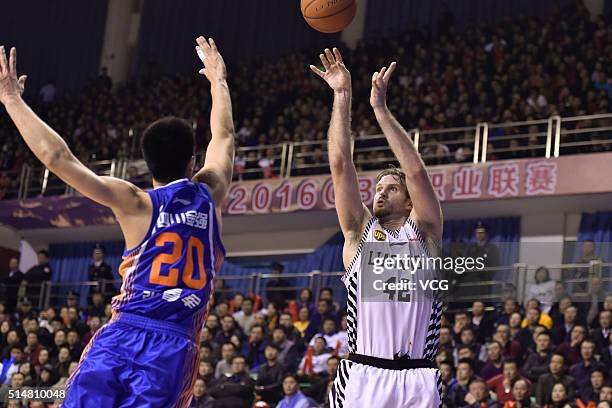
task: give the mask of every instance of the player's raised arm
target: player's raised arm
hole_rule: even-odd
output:
[[[374,110],[376,118],[394,154],[398,160],[402,169],[406,175],[406,183],[413,204],[413,208],[410,216],[428,236],[438,241],[442,238],[442,218],[441,207],[425,168],[425,165],[407,132],[394,117],[388,108],[386,102],[386,96],[389,80],[396,66],[395,61],[388,67],[383,67],[380,72],[375,72],[372,78],[372,85],[370,101],[371,105]]]
[[[127,181],[111,177],[99,176],[89,169],[74,156],[63,139],[34,113],[21,97],[24,89],[26,76],[22,76],[18,80],[16,67],[17,61],[16,48],[11,48],[8,62],[4,47],[0,45],[0,101],[4,106],[28,146],[39,160],[52,172],[65,182],[87,197],[101,204],[112,208],[116,214],[131,214],[141,209],[146,201],[146,193]]]
[[[311,64],[310,69],[327,82],[334,92],[334,99],[328,136],[328,153],[334,189],[336,211],[337,211],[340,225],[345,238],[349,242],[358,241],[364,226],[370,216],[369,211],[362,202],[359,190],[357,174],[352,157],[350,122],[351,101],[352,95],[351,77],[343,62],[340,52],[334,47],[333,52],[328,49],[320,57],[324,70],[323,71]]]
[[[194,180],[205,183],[211,188],[217,209],[221,206],[229,187],[232,177],[234,154],[234,129],[231,99],[226,77],[226,69],[224,61],[218,50],[214,41],[200,36],[196,39],[197,45],[196,50],[205,67],[198,72],[205,75],[211,84],[212,106],[210,117],[211,132],[212,136],[206,152],[204,167],[194,176]]]

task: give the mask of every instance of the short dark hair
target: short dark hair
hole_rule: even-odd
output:
[[[279,346],[276,345],[272,343],[270,343],[266,345],[266,348],[272,348],[279,352],[280,352],[280,350]]]
[[[479,377],[475,378],[471,381],[469,382],[468,387],[472,385],[473,384],[477,384],[479,383],[484,384],[487,389],[488,389],[488,387],[486,381],[481,378],[477,378]]]
[[[549,331],[547,330],[544,331],[538,334],[536,338],[541,337],[539,336],[545,335],[549,337],[550,339],[551,337],[551,335]],[[543,325],[542,327],[544,327]]]
[[[318,303],[325,302],[328,307],[332,307],[333,304],[332,303],[329,299],[320,299],[319,298]]]
[[[242,359],[247,363],[246,357],[242,356],[244,355],[237,354],[232,357],[231,362],[232,363],[237,359]]]
[[[326,339],[322,336],[316,336],[314,339],[315,341],[320,339],[324,341],[322,342],[326,343],[324,344],[327,345],[327,343]]]
[[[141,150],[146,164],[154,179],[163,182],[168,182],[186,177],[185,176],[185,171],[188,164],[194,154],[195,142],[195,137],[193,129],[187,121],[173,116],[164,117],[152,123],[144,130],[141,141]]]
[[[514,359],[508,358],[510,359],[505,359],[502,364],[502,366],[508,365],[509,364],[513,364],[517,366],[518,368],[518,361]]]
[[[234,343],[230,342],[225,342],[222,346],[222,347],[228,345],[232,346],[232,348],[236,349],[236,345]]]
[[[258,328],[262,330],[262,333],[263,331],[265,335],[265,330],[264,326],[263,326],[259,324],[253,324],[255,325],[251,326],[249,333],[250,332],[254,331],[252,330]]]
[[[321,293],[325,291],[330,292],[330,295],[331,293],[333,297],[333,293],[334,293],[332,288],[330,287],[324,287],[320,289],[319,293]]]
[[[49,255],[48,251],[43,249],[44,250],[40,250],[36,253],[38,254],[42,254],[46,256],[48,259]]]
[[[472,360],[468,358],[461,358],[463,359],[459,359],[457,366],[458,366],[461,364],[465,364],[469,365],[470,369],[473,370],[474,370],[474,364]]]
[[[466,349],[470,351],[471,352],[473,352],[472,348],[470,346],[466,345],[462,345],[458,347],[457,351],[460,352],[462,350]]]
[[[406,176],[405,172],[401,169],[394,166],[390,166],[389,168],[383,170],[377,175],[376,179],[376,183],[380,182],[383,177],[389,175],[396,179],[400,185],[404,188],[408,197],[410,197],[407,186],[406,181]]]
[[[336,361],[340,362],[340,358],[338,356],[334,355],[333,355],[329,357],[327,361],[328,363],[331,360],[338,360]]]
[[[285,374],[282,378],[282,382],[283,382],[288,378],[293,378],[298,383],[297,378],[294,374],[288,373],[289,374]]]

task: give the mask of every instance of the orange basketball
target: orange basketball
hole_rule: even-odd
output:
[[[352,21],[356,13],[357,8],[355,0],[301,0],[301,11],[306,21],[311,27],[320,32],[327,33],[335,33],[344,30]]]

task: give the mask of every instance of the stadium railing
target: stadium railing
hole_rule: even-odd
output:
[[[559,276],[557,280],[563,282],[567,293],[577,302],[591,302],[594,289],[608,293],[612,292],[612,264],[599,261],[592,261],[586,264],[530,265],[519,263],[509,266],[491,268],[465,273],[450,279],[449,290],[446,294],[446,302],[470,303],[476,300],[482,300],[486,302],[498,302],[510,297],[522,303],[527,301],[528,285],[534,282],[533,277],[537,269],[542,266],[548,268],[552,276]],[[247,295],[257,295],[266,300],[267,293],[276,291],[295,292],[296,299],[301,289],[309,287],[316,299],[321,288],[330,286],[334,291],[336,300],[342,303],[346,301],[346,290],[340,278],[345,272],[329,272],[314,271],[306,273],[284,273],[280,275],[272,274],[253,273],[244,275],[221,275],[216,278],[223,282],[214,291],[232,296],[236,293]],[[110,281],[60,282],[44,282],[34,305],[41,307],[56,306],[62,305],[69,290],[82,294],[81,298],[88,295],[88,290],[107,288],[104,292],[108,296],[116,294],[113,288],[119,288],[121,281]],[[290,285],[283,287],[267,287],[268,281],[282,277]]]
[[[427,165],[467,162],[477,163],[510,158],[540,157],[549,158],[567,154],[612,151],[612,113],[570,117],[553,116],[547,119],[493,124],[479,122],[476,126],[427,130],[412,129],[408,132]],[[267,177],[286,177],[329,173],[326,140],[292,142],[251,147],[239,147],[235,154],[243,164],[235,167],[235,180],[259,179]],[[21,172],[12,172],[10,176],[19,178],[19,186],[16,198],[14,188],[6,197],[21,199],[45,195],[71,194],[75,192],[43,167],[24,165]],[[380,135],[364,135],[354,138],[353,145],[355,165],[360,170],[375,170],[397,163],[384,136]],[[88,164],[96,173],[129,179],[142,188],[150,187],[150,180],[143,160],[114,159],[92,162]],[[271,171],[266,174],[258,162],[264,158],[272,161]]]

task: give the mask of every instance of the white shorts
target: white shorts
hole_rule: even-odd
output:
[[[441,406],[441,378],[438,370],[433,368],[415,368],[403,370],[396,370],[384,369],[357,363],[343,358],[340,363],[335,381],[329,398],[331,408],[362,408],[366,407],[385,408],[437,408]]]

